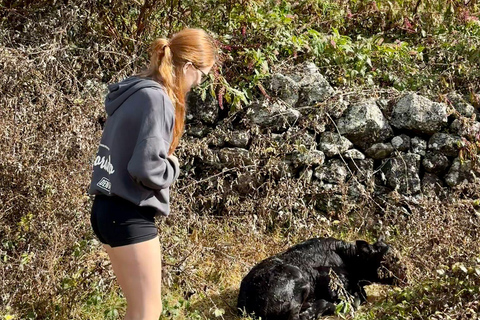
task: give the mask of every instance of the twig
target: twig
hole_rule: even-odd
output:
[[[244,169],[254,167],[256,167],[256,165],[249,165],[239,168],[236,167],[232,168],[226,169],[219,173],[214,175],[207,178],[202,179],[194,182],[188,185],[177,189],[179,191],[183,190],[191,186],[204,182],[216,177],[224,174],[230,171],[238,170],[243,168]],[[182,179],[179,180],[182,181]]]

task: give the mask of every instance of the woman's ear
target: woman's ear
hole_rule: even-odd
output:
[[[188,68],[192,66],[192,63],[190,62],[188,62],[184,64],[183,69],[183,73],[185,76],[188,70]]]

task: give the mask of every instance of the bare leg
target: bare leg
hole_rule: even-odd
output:
[[[151,240],[135,244],[117,247],[104,246],[110,258],[114,273],[127,301],[127,311],[124,320],[158,320],[162,310],[161,293],[161,251],[158,237]]]

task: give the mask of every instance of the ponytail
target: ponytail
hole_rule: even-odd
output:
[[[166,91],[174,106],[175,106],[177,100],[174,88],[175,88],[175,76],[172,53],[169,44],[168,39],[160,38],[155,40],[152,44],[150,48],[150,70],[153,71],[151,75],[154,80],[160,83],[162,83]]]
[[[195,66],[202,67],[211,66],[216,60],[216,48],[212,38],[204,31],[200,29],[189,29],[187,28],[177,33],[169,40],[162,38],[154,40],[150,48],[150,68],[139,74],[140,76],[149,77],[163,85],[166,92],[173,104],[175,109],[175,123],[173,131],[173,137],[168,154],[172,154],[179,143],[184,127],[186,109],[185,102],[187,91],[184,82],[183,67],[185,63],[192,62]]]

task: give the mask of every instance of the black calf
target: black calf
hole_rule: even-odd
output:
[[[379,273],[389,248],[381,239],[372,245],[360,240],[350,243],[331,238],[314,238],[294,246],[285,252],[269,258],[261,262],[252,269],[242,281],[237,306],[241,312],[252,314],[265,320],[306,320],[315,319],[320,315],[334,314],[336,302],[338,304],[340,290],[345,290],[354,298],[356,306],[365,301],[366,297],[364,286],[373,283],[394,284],[398,278],[404,279],[406,274],[394,275],[390,274],[385,277],[380,277]],[[398,263],[398,260],[389,259],[390,263]],[[394,265],[393,269],[400,270],[405,270]]]

